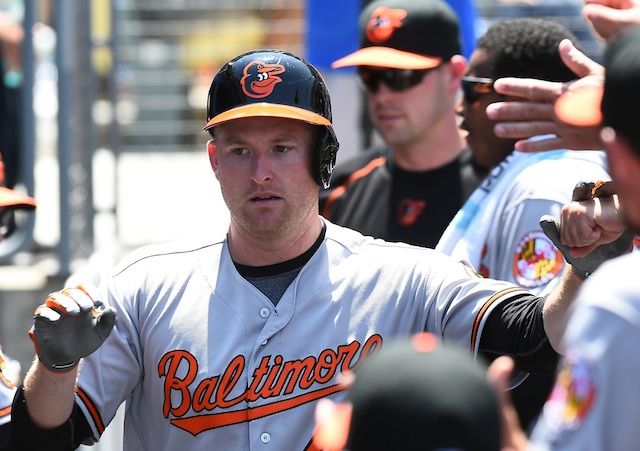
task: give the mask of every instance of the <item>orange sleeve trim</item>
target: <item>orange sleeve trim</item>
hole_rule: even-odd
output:
[[[386,163],[388,157],[382,156],[372,160],[364,167],[352,173],[342,185],[334,189],[333,191],[327,199],[322,210],[322,216],[330,220],[330,208],[337,199],[346,192],[350,184],[357,180],[366,176],[376,168]]]
[[[12,406],[10,404],[10,406],[0,409],[0,417],[2,417],[6,416],[10,414],[12,410]]]
[[[105,429],[104,424],[96,408],[91,400],[87,394],[82,391],[78,386],[76,392],[89,411],[92,420],[96,426],[98,430],[99,435],[102,435]]]
[[[518,287],[513,287],[499,292],[493,295],[483,306],[477,315],[474,323],[471,338],[471,350],[472,356],[474,356],[480,327],[482,320],[489,309],[495,302],[504,298],[508,294],[519,291],[522,291],[522,288]]]

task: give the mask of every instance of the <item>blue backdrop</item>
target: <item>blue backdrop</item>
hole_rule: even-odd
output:
[[[358,17],[363,3],[358,0],[306,0],[306,15],[307,22],[306,43],[307,51],[306,58],[319,69],[329,69],[332,62],[356,50],[359,44],[358,29]],[[475,31],[475,24],[477,15],[473,0],[446,0],[456,12],[459,18],[461,30],[461,39],[464,56],[469,57],[475,47],[476,38]]]

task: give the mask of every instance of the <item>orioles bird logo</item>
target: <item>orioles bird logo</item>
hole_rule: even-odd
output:
[[[367,26],[366,33],[369,40],[376,43],[380,43],[386,41],[393,35],[394,31],[403,26],[402,21],[407,15],[407,11],[400,9],[393,9],[381,6],[376,9],[372,14]]]
[[[277,76],[285,72],[285,67],[280,64],[270,64],[260,61],[253,61],[244,68],[241,84],[243,92],[248,96],[252,98],[263,98],[269,96],[273,91],[276,84],[283,80]]]

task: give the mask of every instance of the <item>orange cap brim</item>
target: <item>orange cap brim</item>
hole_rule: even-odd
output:
[[[36,202],[33,198],[19,193],[15,191],[5,187],[0,187],[0,208],[8,207],[23,208],[32,209],[36,207]]]
[[[587,86],[571,91],[567,91],[560,96],[555,103],[554,108],[555,112],[559,119],[569,124],[577,126],[594,126],[599,125],[602,121],[602,115],[600,107],[604,90],[603,86]]]
[[[331,126],[331,122],[326,118],[318,114],[305,109],[286,105],[263,103],[258,103],[254,104],[249,104],[228,110],[213,117],[202,130],[205,131],[213,127],[222,123],[237,119],[255,117],[276,117],[301,121],[317,125]]]
[[[332,63],[332,68],[338,68],[354,66],[368,66],[389,68],[396,69],[408,69],[412,70],[427,69],[435,67],[441,63],[442,59],[438,57],[431,57],[402,51],[388,47],[376,46],[363,48]]]

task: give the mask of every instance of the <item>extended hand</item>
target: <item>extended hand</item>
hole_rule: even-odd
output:
[[[636,0],[585,0],[583,10],[583,14],[597,35],[601,38],[607,41],[614,37],[622,30],[630,26],[640,23],[640,1]]]
[[[48,368],[55,372],[66,372],[76,367],[80,359],[89,355],[98,349],[111,332],[116,320],[115,310],[111,307],[104,307],[97,294],[97,290],[93,287],[85,287],[80,285],[75,288],[68,288],[51,294],[45,303],[37,308],[34,314],[34,323],[29,333],[40,361]]]
[[[580,79],[576,81],[566,82],[553,82],[542,80],[523,78],[502,78],[493,83],[496,91],[505,95],[521,97],[523,101],[514,101],[498,102],[488,105],[486,111],[489,118],[497,122],[493,130],[497,136],[505,138],[519,138],[515,145],[517,150],[525,152],[535,152],[559,149],[590,150],[598,150],[603,147],[599,137],[599,126],[587,127],[580,127],[568,124],[558,118],[554,110],[554,103],[562,93],[591,86],[603,86],[604,68],[581,52],[568,40],[563,40],[559,45],[559,52],[564,62]],[[532,140],[527,138],[542,135],[553,135],[549,138]]]
[[[575,186],[571,203],[564,206],[562,210],[560,223],[552,216],[546,215],[541,218],[540,224],[544,232],[564,255],[566,261],[571,264],[577,275],[583,279],[593,272],[602,263],[607,260],[630,252],[632,248],[634,235],[626,226],[620,217],[617,197],[613,192],[612,183],[604,183],[582,182]]]

